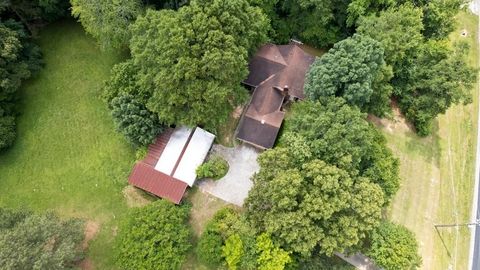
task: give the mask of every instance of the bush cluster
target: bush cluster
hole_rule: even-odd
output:
[[[196,171],[198,179],[199,178],[210,178],[216,180],[220,179],[221,178],[227,174],[229,168],[229,164],[226,160],[219,156],[214,156],[209,159],[209,160],[198,167]]]

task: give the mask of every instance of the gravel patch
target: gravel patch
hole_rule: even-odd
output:
[[[216,181],[210,180],[204,180],[198,181],[198,185],[201,190],[230,203],[240,206],[242,206],[245,199],[248,195],[249,191],[253,185],[253,183],[250,179],[253,174],[259,170],[259,166],[257,162],[259,151],[251,146],[242,144],[233,148],[229,148],[219,145],[213,145],[212,154],[216,154],[223,157],[229,164],[229,171],[224,177]]]

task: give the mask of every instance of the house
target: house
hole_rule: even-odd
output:
[[[158,136],[155,142],[149,146],[147,156],[141,161],[136,163],[129,177],[129,183],[154,195],[168,200],[177,204],[179,204],[188,186],[192,187],[196,179],[196,168],[203,163],[213,143],[215,136],[212,134],[198,127],[192,129],[184,127],[178,127],[174,129],[169,129]]]
[[[315,57],[305,52],[298,43],[294,42],[287,45],[280,45],[268,44],[263,46],[250,61],[249,66],[249,74],[247,79],[242,83],[254,89],[250,103],[240,122],[237,132],[237,139],[262,149],[272,148],[275,142],[282,123],[285,116],[283,109],[283,105],[290,100],[300,100],[305,98],[303,89],[306,74]]]

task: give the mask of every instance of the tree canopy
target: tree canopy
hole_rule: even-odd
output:
[[[471,102],[471,89],[476,79],[476,71],[470,66],[466,60],[468,49],[465,44],[450,45],[448,41],[438,38],[444,34],[434,37],[422,35],[428,27],[425,21],[426,14],[422,8],[422,3],[417,3],[419,8],[407,3],[397,8],[381,12],[377,15],[361,19],[359,24],[358,31],[379,41],[385,50],[385,58],[388,64],[392,65],[394,76],[392,80],[393,92],[404,114],[415,126],[419,135],[427,135],[431,133],[432,123],[438,114],[445,113],[448,108],[454,104]],[[448,12],[458,12],[452,1],[444,1],[452,9]],[[454,28],[448,27],[441,31],[450,31]]]
[[[247,216],[257,230],[271,233],[274,240],[287,250],[309,257],[315,249],[321,254],[332,255],[334,251],[344,251],[355,247],[379,222],[383,200],[383,194],[380,187],[364,178],[359,178],[355,181],[343,170],[328,164],[321,160],[313,158],[305,144],[300,151],[295,152],[286,147],[277,147],[261,154],[259,158],[260,170],[253,178],[254,186],[250,192],[246,202]],[[298,141],[289,143],[298,145]]]
[[[116,244],[118,253],[117,259],[118,265],[121,269],[154,269],[158,270],[171,269],[179,269],[184,261],[187,253],[191,246],[190,241],[190,230],[187,224],[190,209],[188,205],[178,206],[164,200],[160,200],[142,208],[133,209],[120,229]]]
[[[390,109],[390,97],[392,89],[388,82],[393,75],[391,69],[387,67],[384,58],[384,51],[380,43],[366,36],[355,35],[351,38],[348,38],[337,43],[325,54],[314,62],[308,72],[304,89],[307,96],[312,100],[316,100],[320,97],[337,96],[341,96],[349,103],[357,106],[363,110],[374,113],[379,116],[384,116]]]
[[[373,232],[370,238],[370,248],[367,254],[374,260],[376,264],[386,270],[406,270],[417,269],[421,264],[421,258],[418,254],[418,244],[413,233],[403,226],[388,222],[382,222],[380,226]]]
[[[2,21],[0,17],[0,151],[12,145],[16,136],[15,127],[15,117],[16,113],[15,106],[15,102],[17,99],[17,91],[24,80],[32,76],[35,72],[39,70],[41,66],[41,54],[39,48],[30,41],[29,36],[22,24],[13,20]]]
[[[83,232],[83,222],[77,219],[61,220],[54,213],[36,214],[26,211],[11,210],[0,208],[0,268],[5,270],[24,269],[49,269],[56,270],[71,269],[75,262],[82,258],[82,252],[79,246],[84,237]]]
[[[142,11],[142,4],[140,0],[124,0],[120,1],[114,0],[104,0],[100,1],[94,0],[71,0],[71,11],[73,16],[79,19],[86,32],[96,38],[103,49],[118,48],[125,47],[128,43],[130,36],[129,25],[134,22],[137,17]]]
[[[346,171],[353,177],[366,177],[381,186],[385,194],[385,202],[389,201],[399,188],[399,163],[387,146],[384,136],[371,124],[366,119],[366,115],[362,113],[356,108],[347,105],[342,98],[327,98],[317,102],[306,101],[292,105],[292,112],[285,125],[285,132],[295,134],[303,139],[305,145],[311,153],[312,157],[317,158]],[[304,149],[300,146],[289,143],[282,143],[282,137],[280,143],[292,149]]]
[[[259,8],[251,7],[248,0],[235,0],[229,1],[209,0],[207,1],[194,1],[176,11],[168,10],[155,11],[149,9],[145,16],[141,16],[132,27],[131,51],[134,63],[139,69],[138,77],[142,87],[151,91],[152,95],[147,104],[147,108],[158,114],[159,118],[168,124],[202,125],[213,130],[218,124],[226,120],[234,105],[245,97],[245,91],[239,83],[248,75],[247,65],[248,55],[266,40],[266,33],[268,29],[268,21]]]
[[[253,270],[256,269],[281,270],[286,269],[293,262],[289,252],[285,251],[272,241],[270,235],[263,233],[256,235],[254,231],[246,221],[243,215],[239,214],[230,208],[224,208],[217,212],[207,225],[199,240],[196,252],[199,260],[213,267],[218,268],[224,265],[231,269]]]

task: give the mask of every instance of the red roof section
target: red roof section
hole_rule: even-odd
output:
[[[168,200],[174,203],[179,204],[185,192],[188,185],[185,183],[163,173],[155,170],[154,168],[142,162],[137,162],[129,178],[129,183],[135,186],[153,194]]]
[[[141,161],[136,163],[129,178],[129,182],[130,184],[162,198],[166,199],[174,203],[179,204],[187,188],[188,184],[179,180],[178,180],[171,176],[156,170],[154,168],[165,148],[174,129],[168,129],[157,137],[154,143],[149,146],[147,156]]]

